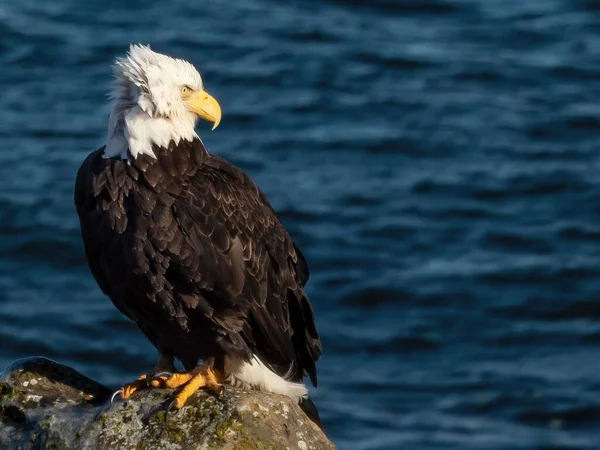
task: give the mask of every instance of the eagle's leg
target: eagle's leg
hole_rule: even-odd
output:
[[[164,373],[170,371],[174,371],[174,360],[172,355],[159,351],[159,359],[153,371],[148,374],[141,375],[141,376],[132,382],[128,383],[114,393],[113,399],[118,393],[122,399],[127,399],[135,392],[150,386],[155,388],[162,387],[161,380],[162,379],[154,377],[156,373]]]
[[[223,389],[219,372],[213,369],[213,364],[211,360],[209,363],[199,363],[193,370],[185,372],[177,372],[173,373],[169,372],[157,373],[152,381],[153,386],[158,379],[160,387],[173,388],[173,389],[182,387],[181,391],[177,394],[169,406],[169,409],[174,408],[178,409],[184,406],[188,398],[195,393],[198,389],[203,388],[218,396],[222,395]]]
[[[179,409],[184,406],[188,398],[194,394],[198,389],[203,388],[218,396],[222,395],[223,389],[219,374],[212,367],[212,365],[200,365],[193,371],[194,373],[190,380],[186,383],[170,404],[169,409],[174,408]]]

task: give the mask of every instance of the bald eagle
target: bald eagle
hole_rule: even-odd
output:
[[[221,107],[205,90],[200,73],[188,62],[154,52],[148,46],[132,45],[127,55],[117,59],[114,68],[115,81],[106,145],[88,156],[77,173],[74,197],[89,268],[102,291],[110,298],[119,311],[135,322],[158,351],[158,362],[155,369],[117,390],[122,399],[145,387],[179,388],[170,407],[180,408],[199,387],[220,394],[224,382],[282,394],[302,401],[308,394],[302,380],[306,376],[317,386],[316,362],[321,354],[321,342],[316,328],[313,309],[303,289],[309,278],[307,263],[263,193],[248,175],[227,161],[208,152],[194,129],[198,117],[213,122],[215,129],[221,119]],[[173,360],[180,360],[185,370],[177,373]]]

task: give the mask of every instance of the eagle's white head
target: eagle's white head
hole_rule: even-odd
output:
[[[195,125],[198,117],[214,122],[213,129],[217,127],[221,119],[221,109],[216,100],[204,90],[202,78],[193,65],[185,61],[154,52],[148,46],[138,45],[131,45],[128,53],[125,57],[117,59],[113,68],[116,79],[110,97],[114,100],[109,119],[108,134],[104,157],[112,157],[119,156],[125,159],[143,154],[154,156],[152,145],[167,147],[171,141],[191,140],[198,137],[195,131]]]

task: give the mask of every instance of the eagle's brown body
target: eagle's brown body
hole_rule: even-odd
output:
[[[307,374],[316,385],[315,363],[321,353],[321,343],[315,327],[313,310],[303,290],[309,274],[304,258],[277,217],[265,196],[248,176],[226,161],[208,153],[199,139],[163,148],[153,147],[156,159],[145,154],[129,161],[103,158],[103,149],[94,152],[85,160],[77,176],[75,199],[89,266],[100,287],[120,311],[134,321],[159,351],[176,357],[190,370],[201,359],[211,358],[221,365],[227,355],[248,361],[255,354],[276,374],[298,381]]]

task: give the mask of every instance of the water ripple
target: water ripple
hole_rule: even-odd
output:
[[[598,43],[599,3],[593,0],[508,2],[495,0],[358,1],[344,0],[277,2],[270,0],[244,0],[223,6],[223,2],[126,2],[92,0],[75,6],[66,0],[28,0],[0,5],[0,294],[0,366],[19,357],[44,354],[115,387],[154,365],[156,353],[133,323],[122,317],[98,289],[86,265],[72,199],[74,176],[82,160],[105,141],[110,63],[131,42],[149,42],[155,49],[190,59],[199,66],[206,84],[223,106],[223,124],[212,134],[204,124],[197,128],[208,148],[244,168],[265,191],[309,261],[312,277],[308,287],[325,347],[315,399],[324,418],[327,432],[341,449],[434,448],[596,449],[598,444],[600,312],[600,184],[598,180],[598,132],[600,128]]]

